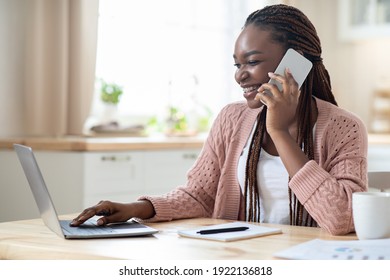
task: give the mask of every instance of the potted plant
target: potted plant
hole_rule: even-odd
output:
[[[116,105],[119,104],[121,95],[123,94],[123,90],[122,87],[114,83],[108,83],[104,81],[102,81],[100,96],[103,103],[108,104]]]
[[[106,82],[103,80],[101,80],[100,94],[100,98],[104,105],[103,118],[102,122],[105,123],[112,123],[117,122],[116,116],[117,112],[117,108],[120,101],[120,99],[123,93],[123,91],[122,87],[114,83],[110,83]]]

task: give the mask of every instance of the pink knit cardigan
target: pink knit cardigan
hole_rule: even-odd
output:
[[[308,162],[289,182],[289,187],[311,215],[317,222],[319,226],[334,235],[346,234],[354,230],[352,215],[352,192],[367,191],[367,134],[365,126],[359,118],[353,114],[320,99],[316,99],[318,110],[318,116],[315,131],[314,145],[315,159]],[[237,178],[237,167],[239,158],[253,127],[256,117],[261,109],[249,109],[245,102],[237,102],[228,105],[222,110],[215,120],[201,153],[191,169],[187,172],[187,182],[183,185],[162,196],[144,196],[139,199],[148,199],[154,206],[156,215],[147,221],[166,221],[177,219],[200,217],[209,217],[234,220],[241,220],[245,218],[242,207],[244,201]]]

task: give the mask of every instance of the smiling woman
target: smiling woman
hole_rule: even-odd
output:
[[[208,217],[280,224],[320,227],[334,235],[342,235],[353,231],[351,193],[367,191],[367,137],[365,125],[356,115],[338,107],[330,85],[330,76],[323,62],[321,44],[314,25],[302,11],[292,6],[280,4],[267,6],[251,13],[247,18],[234,46],[234,59],[237,67],[235,79],[244,92],[245,102],[233,102],[225,106],[214,121],[200,154],[187,174],[185,182],[164,195],[142,196],[134,203],[124,203],[104,201],[86,209],[71,222],[72,226],[78,226],[93,216],[106,209],[111,215],[101,217],[98,221],[99,225],[126,220],[133,217],[155,222],[198,217]],[[275,68],[290,47],[313,64],[310,72],[300,88],[289,67],[284,69],[284,74],[275,73]],[[254,88],[258,88],[259,95],[267,89],[270,93],[264,96],[265,105],[256,99]],[[269,82],[269,78],[276,79],[282,86]]]
[[[165,115],[168,107],[177,106],[180,102],[185,104],[179,105],[190,107],[193,98],[202,104],[206,104],[214,113],[229,101],[240,99],[238,88],[234,83],[234,69],[231,57],[234,37],[242,27],[242,20],[248,12],[251,1],[221,1],[177,0],[161,1],[157,0],[135,1],[114,1],[100,0],[96,78],[123,85],[123,95],[117,111],[123,123],[136,121],[145,122],[153,116],[159,118]],[[97,87],[95,95],[91,118],[96,120],[103,109]],[[197,80],[194,85],[193,76]]]

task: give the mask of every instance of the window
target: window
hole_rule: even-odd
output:
[[[343,1],[339,1],[339,6],[340,38],[343,40],[371,40],[377,38],[385,38],[390,36],[390,0],[345,0]]]
[[[243,100],[241,91],[234,81],[233,52],[234,42],[255,1],[256,9],[261,8],[258,3],[264,1],[204,0],[146,0],[140,1],[118,0],[100,0],[96,78],[123,86],[123,95],[117,109],[121,119],[126,123],[145,122],[152,117],[161,117],[172,104],[185,107],[192,105],[195,98],[200,104],[207,106],[215,115],[225,104],[234,100]],[[103,107],[99,97],[99,87],[97,83],[92,113],[94,117],[101,113]]]

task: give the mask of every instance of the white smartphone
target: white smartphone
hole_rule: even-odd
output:
[[[298,84],[298,88],[300,88],[305,80],[312,67],[312,62],[296,51],[290,47],[285,54],[274,73],[279,75],[284,76],[285,70],[287,67],[290,69],[291,73],[295,80]],[[281,92],[282,86],[277,80],[272,79],[268,82],[277,86]]]

